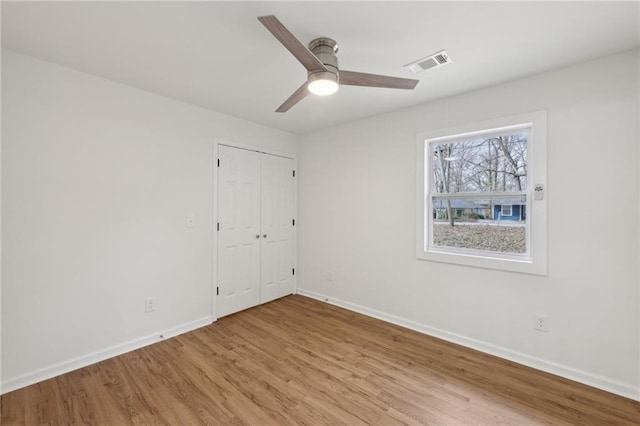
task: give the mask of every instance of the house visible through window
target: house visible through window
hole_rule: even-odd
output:
[[[536,168],[534,176],[533,164],[544,172],[544,165],[531,160],[535,143],[537,158],[542,159],[546,148],[546,118],[538,114],[535,120],[486,129],[426,137],[420,140],[418,153],[421,157],[419,167],[423,175],[419,185],[423,208],[418,224],[422,225],[418,257],[423,259],[449,261],[455,263],[469,264],[535,273],[546,270],[546,259],[533,268],[534,251],[532,241],[534,235],[546,247],[546,211],[544,199],[532,197],[532,185],[544,187],[545,174]],[[536,257],[544,257],[541,244],[537,244]],[[534,228],[530,219],[534,210],[538,218]]]

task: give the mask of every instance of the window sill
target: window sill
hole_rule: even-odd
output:
[[[427,251],[418,251],[417,256],[418,260],[423,260],[447,263],[451,264],[512,272],[539,275],[547,275],[547,271],[546,258],[537,257],[535,262],[528,260],[513,259],[495,258],[487,256],[435,250],[429,250]]]

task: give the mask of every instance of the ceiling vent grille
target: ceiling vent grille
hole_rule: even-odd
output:
[[[443,50],[428,56],[420,59],[404,66],[405,68],[414,73],[418,73],[423,71],[429,69],[445,65],[452,62],[452,61],[448,54]]]

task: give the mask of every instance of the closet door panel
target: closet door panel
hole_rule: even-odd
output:
[[[261,162],[261,195],[262,241],[261,282],[261,302],[263,303],[292,293],[294,288],[293,273],[293,218],[293,159],[270,155],[263,155]]]
[[[220,166],[218,168],[218,219],[219,223],[218,240],[217,282],[218,288],[218,318],[260,304],[260,287],[261,241],[260,228],[261,224],[260,193],[260,167],[261,155],[256,152],[220,146],[219,151]]]

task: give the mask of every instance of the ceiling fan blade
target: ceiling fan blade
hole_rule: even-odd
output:
[[[280,41],[307,70],[311,72],[316,71],[326,71],[326,68],[322,62],[304,45],[273,15],[258,17],[258,20]]]
[[[413,90],[420,80],[394,77],[388,76],[341,70],[339,73],[339,81],[340,85],[362,86],[386,88],[405,89]]]
[[[275,111],[283,113],[287,111],[296,104],[309,94],[307,87],[307,81],[301,86]]]

